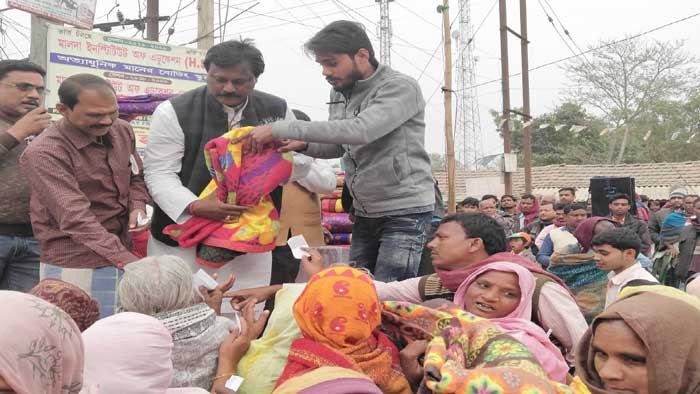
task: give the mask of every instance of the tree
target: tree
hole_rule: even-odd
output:
[[[606,143],[598,134],[605,124],[603,120],[587,112],[581,105],[570,102],[565,102],[550,112],[534,118],[531,125],[532,131],[532,158],[533,166],[539,166],[564,163],[569,164],[583,164],[604,162],[605,158]],[[512,119],[510,128],[513,151],[518,153],[519,159],[522,163],[521,153],[523,150],[523,122],[518,119]],[[491,113],[496,124],[500,126],[502,120],[499,112],[492,110]],[[584,126],[583,130],[576,132],[573,126]]]
[[[442,172],[447,171],[447,163],[446,158],[443,154],[435,153],[428,153],[431,161],[431,168],[433,172]]]
[[[601,41],[596,47],[602,47],[593,51],[587,56],[581,56],[566,67],[567,72],[575,87],[570,92],[571,98],[580,103],[601,111],[614,130],[622,129],[622,138],[617,149],[617,132],[610,133],[607,161],[612,163],[616,148],[617,154],[616,164],[622,162],[628,144],[631,124],[655,103],[679,98],[684,96],[688,88],[696,79],[697,72],[691,67],[695,59],[682,50],[683,41],[649,43],[629,38],[616,41]]]

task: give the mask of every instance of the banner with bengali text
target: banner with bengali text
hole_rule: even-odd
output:
[[[53,25],[49,25],[47,49],[47,87],[50,91],[46,98],[46,106],[51,114],[58,116],[55,106],[58,101],[58,88],[62,81],[73,74],[90,73],[104,78],[112,84],[118,96],[136,96],[152,94],[179,94],[198,87],[205,83],[206,73],[202,64],[206,51],[154,42]],[[147,139],[150,116],[140,116],[132,122],[137,139],[137,149],[142,153]]]

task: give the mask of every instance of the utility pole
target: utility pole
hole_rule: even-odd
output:
[[[198,0],[197,8],[198,12],[197,36],[199,39],[197,42],[197,49],[207,50],[214,45],[214,0]]]
[[[34,63],[39,65],[45,69],[47,68],[47,45],[48,39],[47,35],[48,31],[48,25],[53,22],[33,14],[31,16],[31,28],[30,49],[29,60]]]
[[[442,13],[443,19],[444,51],[445,60],[444,61],[444,82],[445,86],[442,88],[444,95],[444,99],[446,150],[448,173],[448,213],[454,213],[456,205],[456,186],[455,159],[454,142],[452,124],[452,65],[450,19],[449,14],[449,0],[443,0],[443,5],[437,9]]]
[[[530,109],[528,58],[528,46],[529,42],[527,38],[527,19],[526,0],[520,0],[520,20],[521,30],[520,34],[521,42],[521,64],[523,99],[523,115],[525,123],[523,141],[523,145],[525,184],[525,193],[531,194],[532,190],[532,178],[531,143],[531,121],[532,119]]]
[[[146,16],[147,24],[146,39],[153,41],[159,41],[159,0],[147,0],[147,11]]]
[[[391,61],[390,57],[391,53],[391,44],[392,32],[391,21],[389,15],[389,2],[394,0],[375,0],[375,2],[380,4],[380,21],[378,25],[380,41],[380,61],[386,65],[390,65]]]
[[[499,0],[500,30],[500,48],[501,62],[502,84],[502,120],[501,124],[504,147],[504,154],[511,153],[510,128],[509,130],[510,116],[509,76],[508,58],[507,25],[506,0]],[[503,173],[505,189],[505,194],[512,194],[512,181],[510,172],[506,172],[504,167]]]

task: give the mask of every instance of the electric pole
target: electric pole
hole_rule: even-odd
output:
[[[525,122],[523,142],[524,169],[525,187],[525,193],[531,194],[532,190],[532,182],[531,178],[532,174],[531,149],[531,121],[529,89],[528,53],[527,24],[526,0],[520,0],[520,19],[521,31],[520,35],[521,43],[521,64],[523,99],[523,117]]]
[[[443,5],[438,7],[438,11],[442,13],[443,19],[444,51],[444,87],[442,88],[444,95],[444,99],[446,150],[448,177],[448,213],[454,213],[456,205],[456,194],[455,159],[454,142],[452,124],[452,69],[451,38],[449,9],[449,0],[443,0]]]
[[[391,44],[392,32],[391,21],[389,15],[389,3],[394,0],[376,0],[374,1],[380,4],[380,21],[378,25],[380,41],[380,61],[386,65],[390,65],[391,61],[390,57],[391,53]]]
[[[458,40],[455,90],[460,98],[457,104],[455,124],[455,150],[457,163],[461,163],[464,170],[477,170],[479,161],[483,156],[483,150],[477,90],[474,86],[476,82],[476,77],[473,35],[470,11],[470,0],[459,0],[459,5],[461,12],[459,18],[459,31],[454,31],[453,36]]]
[[[146,35],[146,39],[152,41],[159,41],[159,0],[147,0],[147,9],[146,18],[147,24]]]
[[[510,129],[510,107],[509,84],[508,49],[506,0],[499,0],[500,38],[501,71],[502,75],[502,118],[501,125],[504,147],[504,155],[511,152]],[[511,175],[504,166],[503,171],[505,190],[505,194],[512,194],[512,182]]]
[[[214,45],[214,0],[198,0],[197,11],[198,9],[198,22],[197,29],[198,27],[197,35],[198,39],[197,44],[197,49],[207,50]],[[221,20],[220,23],[224,23]]]

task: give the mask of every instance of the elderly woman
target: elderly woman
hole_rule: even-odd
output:
[[[192,273],[187,263],[178,257],[165,255],[141,259],[127,265],[118,288],[121,310],[150,315],[161,321],[170,332],[174,343],[172,358],[175,372],[170,387],[199,387],[209,390],[217,370],[218,352],[219,347],[232,330],[240,328],[232,320],[216,315],[222,299],[216,296],[210,298],[206,292],[207,299],[213,298],[213,308],[202,301],[193,288]],[[227,282],[212,292],[221,295],[226,288],[231,286],[234,279],[230,278]]]

